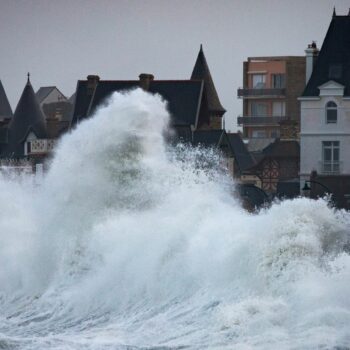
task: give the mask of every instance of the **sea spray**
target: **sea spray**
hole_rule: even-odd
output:
[[[92,118],[83,122],[59,142],[49,170],[39,188],[27,177],[20,179],[0,178],[0,347],[11,349],[158,349],[290,349],[344,348],[350,344],[350,302],[348,296],[350,277],[350,259],[347,249],[350,227],[349,213],[331,208],[326,201],[301,198],[276,203],[256,215],[246,212],[232,195],[234,184],[221,167],[220,155],[214,152],[184,145],[170,146],[163,141],[170,122],[166,104],[160,97],[136,90],[122,94],[113,94]]]

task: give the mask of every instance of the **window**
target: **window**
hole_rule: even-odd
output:
[[[252,102],[251,105],[251,116],[267,116],[268,114],[268,106],[266,103],[256,102]]]
[[[335,102],[331,101],[326,104],[326,123],[328,124],[333,123],[337,123],[337,106]]]
[[[275,116],[285,116],[285,102],[273,102],[272,108],[273,106],[272,115]]]
[[[322,150],[323,156],[322,154],[323,161],[322,172],[325,173],[338,173],[339,171],[339,166],[340,164],[339,160],[340,146],[340,142],[338,141],[323,141],[322,144]]]
[[[285,86],[285,74],[272,74],[272,88],[284,88]]]
[[[252,85],[254,89],[260,89],[265,88],[266,75],[262,74],[253,74],[252,77]]]

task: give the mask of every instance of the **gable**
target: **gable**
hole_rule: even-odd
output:
[[[336,82],[332,80],[329,81],[319,86],[318,88],[320,91],[319,96],[343,96],[344,94],[344,90],[345,86]]]
[[[67,99],[59,90],[58,88],[54,86],[49,86],[51,87],[41,87],[35,94],[38,101],[40,105],[54,102],[66,101]]]

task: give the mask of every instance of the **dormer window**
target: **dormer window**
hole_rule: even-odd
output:
[[[328,124],[333,123],[337,123],[337,105],[335,102],[331,101],[326,104],[326,123]]]

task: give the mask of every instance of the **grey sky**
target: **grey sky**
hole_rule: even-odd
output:
[[[157,79],[189,79],[201,42],[222,103],[227,110],[228,129],[235,129],[237,115],[241,113],[241,102],[236,97],[236,89],[242,85],[242,62],[249,56],[292,55],[304,55],[305,46],[314,39],[320,47],[329,25],[334,5],[338,14],[347,15],[350,4],[348,0],[215,0],[113,0],[0,0],[0,78],[14,110],[25,84],[27,71],[31,72],[31,80],[35,90],[41,86],[56,85],[68,97],[74,92],[77,79],[85,79],[88,74],[97,74],[103,79],[137,79],[140,72],[153,73]]]

